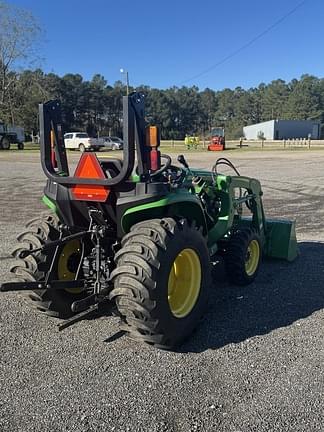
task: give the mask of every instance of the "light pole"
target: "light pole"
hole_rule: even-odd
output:
[[[129,78],[128,71],[127,71],[122,68],[121,67],[120,72],[125,75],[126,79],[126,92],[128,96],[129,94]]]

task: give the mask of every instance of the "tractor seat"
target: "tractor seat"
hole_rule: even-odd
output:
[[[113,178],[117,176],[120,172],[122,168],[122,161],[119,159],[108,158],[110,159],[99,159],[100,164],[107,176],[107,178]]]

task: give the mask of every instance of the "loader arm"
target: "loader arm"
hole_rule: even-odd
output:
[[[222,195],[222,207],[219,214],[217,223],[211,228],[208,234],[208,243],[211,245],[224,236],[231,228],[234,224],[235,212],[239,205],[245,202],[248,202],[251,208],[252,218],[251,223],[256,232],[259,234],[262,242],[262,246],[264,246],[266,239],[266,226],[262,200],[263,194],[260,183],[257,179],[241,176],[228,176],[218,175],[216,179],[216,185],[218,193]],[[241,189],[247,192],[244,196],[236,198],[235,191]]]

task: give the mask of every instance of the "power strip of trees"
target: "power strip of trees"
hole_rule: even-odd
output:
[[[282,80],[276,80],[267,85],[261,84],[256,88],[245,90],[241,88],[218,90],[206,89],[201,91],[196,87],[171,88],[163,90],[150,88],[146,85],[136,88],[147,95],[146,111],[148,120],[160,126],[162,139],[183,139],[186,133],[193,134],[206,135],[211,128],[224,125],[228,139],[238,139],[242,134],[242,126],[272,119],[309,119],[324,122],[324,80],[304,74],[300,79],[286,83]],[[14,122],[22,126],[30,133],[37,134],[37,115],[38,103],[54,98],[59,98],[62,102],[64,113],[65,130],[75,130],[86,131],[91,135],[109,135],[107,134],[120,135],[122,130],[122,95],[126,94],[126,87],[119,81],[111,87],[101,75],[95,75],[91,81],[85,81],[80,74],[70,74],[60,77],[52,73],[46,74],[39,69],[35,71],[27,70],[19,73],[11,72],[11,76],[15,77],[6,96],[7,109],[1,110],[2,120],[8,123]]]

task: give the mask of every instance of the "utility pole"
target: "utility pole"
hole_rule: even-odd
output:
[[[126,93],[128,97],[129,94],[129,76],[128,71],[126,71],[122,68],[121,67],[120,72],[125,75],[126,81]]]

